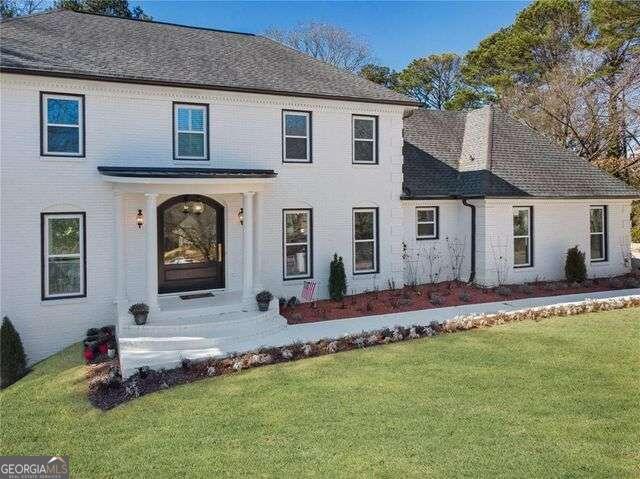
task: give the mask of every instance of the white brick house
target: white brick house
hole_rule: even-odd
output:
[[[256,36],[65,12],[56,12],[2,22],[1,131],[1,314],[11,317],[22,337],[31,361],[39,360],[82,338],[87,328],[117,323],[127,332],[129,304],[144,301],[151,306],[151,318],[186,318],[191,304],[179,295],[213,291],[222,302],[196,314],[254,309],[254,292],[265,287],[277,296],[299,296],[304,280],[317,281],[319,297],[326,297],[329,262],[334,252],[344,257],[350,291],[356,292],[405,281],[404,242],[410,254],[437,245],[444,256],[448,241],[457,244],[462,254],[461,277],[482,283],[517,282],[561,278],[565,250],[572,245],[603,255],[590,261],[591,276],[611,276],[629,270],[629,203],[638,193],[600,172],[571,170],[572,181],[590,183],[575,195],[561,180],[552,196],[538,189],[538,183],[553,182],[541,168],[527,175],[523,185],[491,163],[519,146],[500,149],[499,135],[512,138],[509,123],[494,129],[492,109],[454,115],[422,112],[412,100]],[[480,191],[486,179],[463,176],[484,171],[507,182],[520,193]],[[514,207],[523,207],[524,233],[514,235]],[[590,214],[602,219],[602,231],[590,231]],[[531,162],[547,161],[533,154]]]

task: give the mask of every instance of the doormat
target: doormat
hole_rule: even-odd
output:
[[[210,292],[206,292],[208,293],[201,293],[185,295],[180,295],[180,299],[184,300],[199,299],[199,298],[214,297],[214,295]]]

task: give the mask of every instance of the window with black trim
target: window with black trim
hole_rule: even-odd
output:
[[[527,267],[532,266],[532,244],[533,240],[532,225],[532,207],[513,207],[513,230],[514,252],[514,267]]]
[[[352,120],[352,130],[353,142],[352,146],[353,154],[353,163],[360,164],[378,164],[378,118],[375,116],[353,115]]]
[[[83,157],[85,153],[84,96],[80,95],[41,92],[40,96],[41,102],[41,156],[49,156]]]
[[[200,161],[209,159],[209,134],[208,130],[209,118],[209,108],[207,104],[175,103],[173,105],[174,109],[173,113],[174,121],[174,159],[179,160],[183,160]]]
[[[85,249],[86,237],[85,212],[76,213],[41,213],[42,260],[42,300],[60,299],[86,296],[86,253]]]
[[[308,163],[312,162],[311,140],[312,136],[311,121],[311,112],[303,111],[282,110],[282,130],[283,136],[282,140],[283,156],[283,162]]]
[[[602,262],[607,260],[607,210],[606,206],[590,206],[590,253],[592,262]]]
[[[419,240],[438,239],[439,235],[439,208],[435,206],[433,207],[416,207],[416,238]]]
[[[378,208],[353,208],[353,270],[354,274],[359,274],[374,273],[378,272],[378,254],[379,250],[378,239]]]
[[[283,212],[283,276],[285,280],[294,279],[303,279],[312,277],[312,209],[285,209]]]

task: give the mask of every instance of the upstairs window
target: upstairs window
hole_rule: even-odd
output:
[[[208,122],[208,105],[196,104],[174,103],[174,158],[177,160],[209,160]]]
[[[42,300],[48,300],[86,296],[85,227],[85,213],[42,213],[41,218],[42,256]]]
[[[311,163],[311,113],[302,111],[290,111],[284,110],[282,116],[283,126],[282,124],[283,138],[282,142],[283,154],[283,162]]]
[[[311,239],[312,213],[311,209],[299,209],[293,210],[285,209],[283,212],[283,242],[284,280],[295,279],[310,278],[312,275],[312,244]]]
[[[82,157],[85,155],[84,146],[84,96],[80,95],[49,93],[42,92],[41,97],[41,156],[50,156]]]
[[[438,207],[416,207],[416,237],[418,240],[429,239],[438,239],[438,219],[439,221]]]
[[[607,260],[607,215],[606,206],[592,206],[590,209],[590,253],[592,262],[601,262]]]
[[[377,117],[373,116],[364,116],[354,115],[352,119],[353,143],[353,163],[360,164],[377,164],[378,160],[377,156],[378,152],[378,132]]]
[[[529,267],[533,265],[532,258],[532,243],[533,239],[531,223],[532,211],[532,207],[513,207],[513,227],[514,249],[514,267]]]
[[[378,208],[353,208],[353,270],[354,274],[378,273]]]

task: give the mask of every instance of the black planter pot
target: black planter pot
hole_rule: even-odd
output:
[[[138,325],[142,325],[146,324],[148,316],[148,312],[146,313],[139,313],[134,315],[134,320],[137,326]]]
[[[257,302],[259,311],[264,312],[268,311],[270,302]]]

